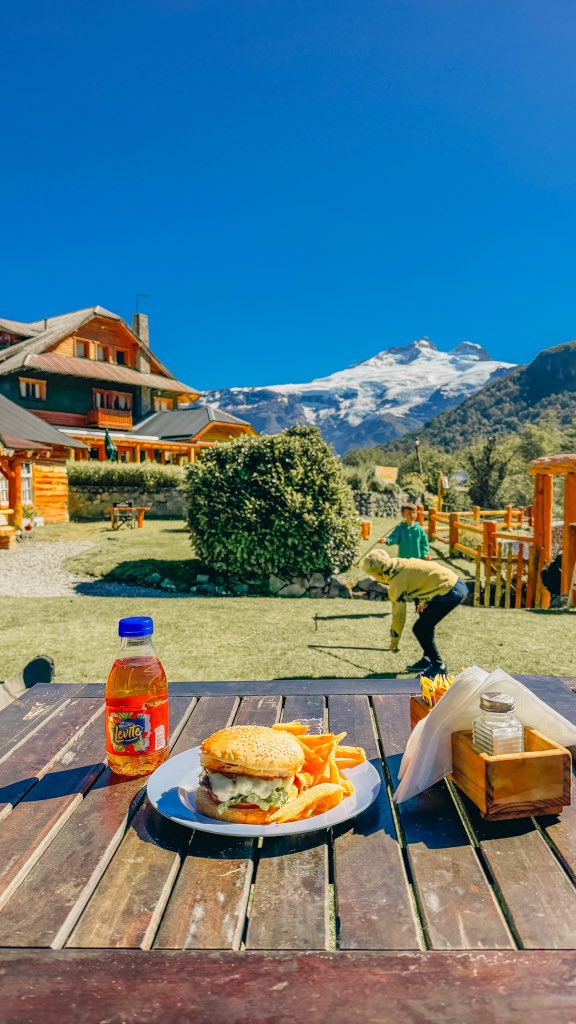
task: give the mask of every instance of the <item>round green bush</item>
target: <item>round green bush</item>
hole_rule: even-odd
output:
[[[287,578],[314,572],[341,571],[351,566],[356,554],[358,541],[357,516],[351,491],[343,479],[340,462],[315,427],[296,426],[274,436],[246,437],[216,445],[204,453],[201,459],[187,469],[188,519],[192,541],[198,556],[209,568],[235,578],[262,577],[271,573]]]

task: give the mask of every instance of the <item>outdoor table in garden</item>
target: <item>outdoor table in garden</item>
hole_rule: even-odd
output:
[[[146,780],[115,778],[104,765],[103,686],[37,686],[0,713],[0,1019],[4,1022],[108,1021],[315,1022],[461,1021],[473,1009],[478,1020],[498,1003],[498,1021],[516,1020],[520,1012],[551,1024],[576,1020],[576,806],[567,807],[559,818],[486,823],[468,801],[445,781],[399,807],[391,803],[401,757],[409,732],[409,695],[419,689],[416,679],[318,680],[171,684],[172,753],[184,752],[227,723],[272,724],[279,720],[304,719],[314,731],[347,730],[350,743],[362,745],[383,779],[379,797],[365,813],[333,829],[294,837],[251,839],[216,836],[183,828],[154,812],[145,795]],[[521,676],[522,681],[570,720],[576,723],[576,680]]]
[[[147,511],[150,511],[151,507],[126,505],[126,506],[115,505],[109,509],[111,520],[111,525],[113,529],[117,529],[121,524],[121,519],[131,514],[132,520],[137,519],[137,528],[142,529],[144,522],[144,516]]]

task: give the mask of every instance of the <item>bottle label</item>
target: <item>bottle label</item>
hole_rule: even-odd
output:
[[[135,698],[110,698],[106,700],[106,733],[107,753],[116,756],[128,756],[158,753],[167,746],[169,706],[167,698],[158,702],[150,703],[150,698],[137,697]]]

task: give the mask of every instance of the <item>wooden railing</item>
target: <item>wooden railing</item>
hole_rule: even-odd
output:
[[[130,410],[112,410],[104,408],[89,409],[87,415],[89,425],[103,428],[124,429],[132,430],[132,414]]]
[[[542,585],[541,572],[544,565],[544,553],[534,545],[533,534],[526,531],[531,525],[531,510],[508,507],[497,510],[486,510],[476,507],[466,512],[442,512],[432,508],[426,513],[422,507],[418,511],[418,520],[423,527],[426,523],[430,542],[447,544],[450,557],[461,555],[474,559],[476,565],[474,599],[475,606],[514,608],[548,607],[550,595]]]

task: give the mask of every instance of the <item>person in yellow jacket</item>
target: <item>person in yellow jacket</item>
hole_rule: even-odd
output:
[[[467,597],[468,591],[465,583],[449,568],[436,562],[415,558],[391,558],[385,551],[376,551],[369,554],[363,562],[364,571],[378,581],[388,585],[388,596],[392,604],[391,651],[397,652],[406,619],[406,602],[416,600],[419,616],[413,627],[413,632],[423,651],[423,657],[416,663],[407,667],[407,671],[430,674],[447,673],[447,667],[440,654],[435,641],[435,626]]]

